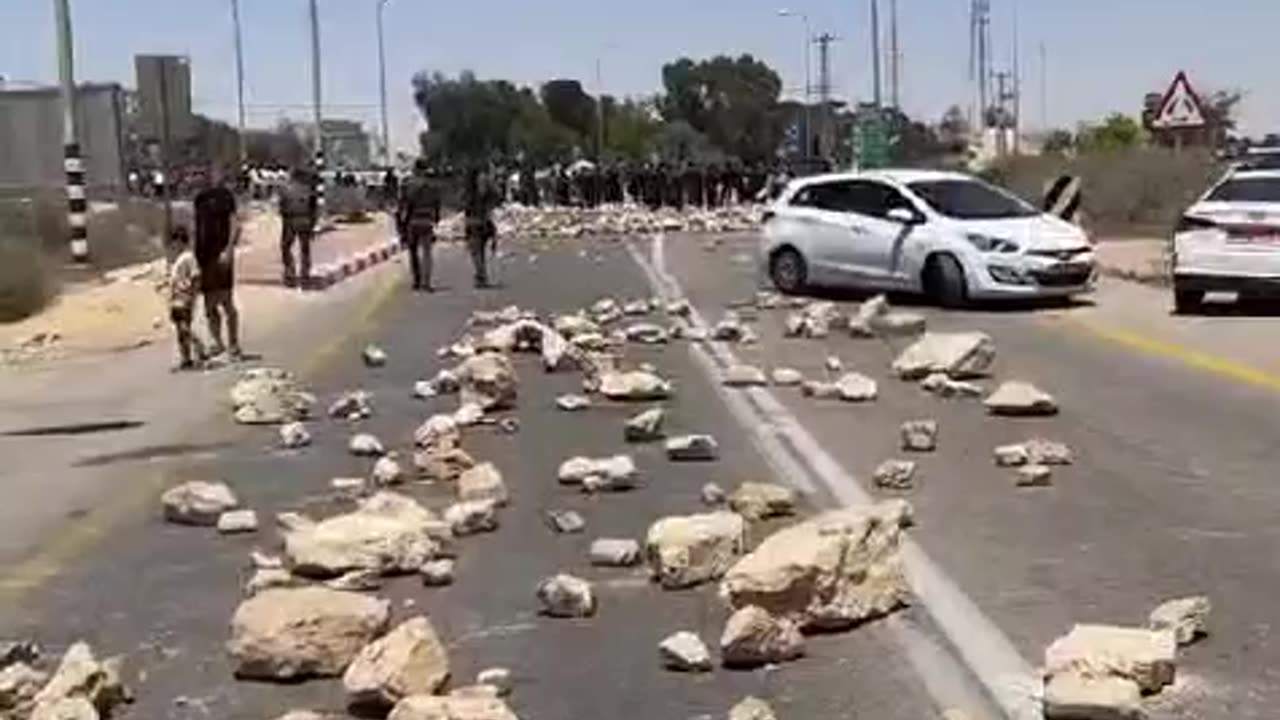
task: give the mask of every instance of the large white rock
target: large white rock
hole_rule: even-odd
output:
[[[665,668],[682,672],[710,672],[713,667],[711,655],[706,645],[697,634],[689,631],[680,631],[665,638],[659,645],[659,654]]]
[[[548,616],[565,618],[588,617],[596,612],[596,602],[591,583],[578,577],[562,573],[545,579],[537,586],[536,595],[541,604],[542,612]]]
[[[80,697],[62,698],[39,704],[34,707],[27,720],[98,720],[101,716],[90,702]]]
[[[936,449],[939,426],[937,421],[932,419],[905,421],[900,427],[900,444],[902,450],[910,452],[931,452]]]
[[[728,720],[777,720],[776,716],[768,703],[756,697],[748,696],[743,699],[732,707],[728,716]]]
[[[442,414],[432,415],[418,427],[414,433],[415,446],[426,449],[441,449],[457,447],[461,441],[461,433],[458,425],[451,414]]]
[[[646,536],[645,553],[652,575],[664,588],[675,589],[690,587],[719,578],[726,572],[745,547],[745,521],[739,514],[728,512],[713,512],[704,514],[665,517],[652,524]]]
[[[378,346],[373,344],[369,344],[364,349],[362,353],[362,358],[366,366],[373,368],[385,366],[388,358],[384,350]]]
[[[606,567],[629,567],[639,563],[641,556],[641,549],[639,543],[632,539],[608,538],[600,538],[593,541],[589,549],[589,560],[592,565]]]
[[[627,442],[639,443],[655,441],[664,437],[663,426],[665,419],[665,411],[661,408],[652,408],[627,419],[624,430],[624,437]]]
[[[178,524],[204,526],[214,526],[223,513],[238,506],[239,502],[232,490],[225,483],[201,481],[189,481],[166,491],[161,498],[164,517],[167,521]]]
[[[468,696],[456,696],[415,695],[406,698],[397,703],[386,720],[519,720],[518,716],[499,698]]]
[[[847,402],[864,402],[874,400],[878,397],[878,385],[873,379],[856,372],[851,372],[842,376],[836,383],[836,387],[841,399]]]
[[[599,392],[608,399],[626,401],[646,401],[663,399],[670,396],[672,389],[670,383],[653,373],[636,370],[624,372],[607,372],[600,377]]]
[[[279,431],[279,444],[281,448],[288,449],[296,449],[310,445],[313,440],[305,424],[301,422],[296,421],[281,425]]]
[[[377,457],[385,454],[385,448],[379,439],[375,436],[369,433],[358,433],[350,438],[348,444],[348,450],[350,454],[360,457]]]
[[[336,419],[342,419],[355,420],[369,417],[373,414],[372,405],[372,394],[363,390],[356,390],[345,393],[334,401],[328,409],[329,416]]]
[[[375,487],[386,487],[400,484],[404,482],[404,472],[398,461],[393,457],[388,455],[379,458],[375,462],[370,475],[371,484]]]
[[[463,361],[455,371],[461,387],[461,401],[463,405],[474,403],[486,411],[491,410],[509,409],[515,406],[518,393],[518,378],[509,357],[504,354],[495,352],[483,352]]]
[[[795,513],[796,494],[793,489],[780,485],[771,483],[743,482],[729,497],[730,509],[749,520],[758,520],[776,517],[790,516]]]
[[[1208,634],[1208,617],[1211,611],[1211,603],[1207,596],[1193,596],[1166,601],[1153,610],[1149,617],[1148,626],[1151,630],[1172,632],[1178,645],[1190,644],[1200,637]]]
[[[457,480],[458,496],[461,501],[491,500],[496,506],[505,506],[509,501],[509,493],[502,475],[493,463],[483,463],[463,472]]]
[[[294,573],[310,577],[332,577],[354,570],[371,570],[386,574],[414,572],[438,550],[436,535],[440,533],[440,520],[410,497],[383,491],[364,501],[356,511],[331,517],[318,522],[303,521],[284,532],[285,554]]]
[[[450,677],[450,667],[446,649],[426,616],[417,616],[404,622],[383,637],[364,647],[347,668],[343,676],[343,684],[350,703],[357,706],[390,707],[402,699],[412,695],[437,693]]]
[[[0,717],[22,717],[29,711],[36,695],[48,680],[47,674],[30,666],[24,662],[16,662],[0,669]]]
[[[774,369],[771,373],[770,379],[775,386],[783,387],[796,386],[801,385],[804,381],[804,375],[795,369],[787,367],[779,367]]]
[[[1045,684],[1043,705],[1045,720],[1142,720],[1147,717],[1142,707],[1140,688],[1133,681],[1117,677],[1086,677],[1069,673],[1055,676]]]
[[[727,368],[722,378],[722,384],[729,387],[740,387],[763,386],[768,383],[768,378],[760,368],[750,365],[737,365]]]
[[[132,695],[121,679],[120,658],[114,657],[99,661],[95,656],[91,647],[86,642],[76,642],[68,648],[48,682],[30,700],[38,712],[41,707],[55,705],[62,701],[76,699],[86,701],[94,711],[107,716],[116,706],[132,701]],[[59,717],[56,713],[48,717]]]
[[[331,677],[341,674],[364,646],[386,630],[391,615],[388,601],[360,594],[315,587],[266,590],[242,602],[232,618],[230,639],[227,648],[235,663],[237,677],[276,680],[295,680],[311,677]]]
[[[1017,416],[1048,416],[1057,414],[1058,407],[1053,397],[1030,383],[1023,381],[1008,381],[999,386],[984,402],[989,413],[994,415]]]
[[[839,630],[889,613],[909,603],[909,591],[900,554],[901,528],[911,515],[906,503],[882,502],[866,510],[840,510],[828,512],[791,527],[777,531],[727,571],[720,587],[721,596],[734,608],[755,605],[798,623],[802,628],[816,630]]]
[[[898,356],[892,363],[892,369],[900,378],[912,380],[922,379],[933,373],[943,373],[954,379],[981,377],[987,375],[995,358],[995,346],[990,337],[982,332],[952,333],[941,333],[927,332]]]
[[[218,532],[225,534],[231,534],[255,532],[258,528],[258,518],[256,512],[246,509],[244,510],[232,510],[222,513],[218,519],[216,525]]]
[[[1174,682],[1176,667],[1176,640],[1173,632],[1100,625],[1078,624],[1066,635],[1055,640],[1045,651],[1044,671],[1047,682],[1061,675],[1073,675],[1086,678],[1116,677],[1132,681],[1144,692],[1153,693]]]
[[[560,467],[558,473],[559,484],[572,485],[594,485],[596,489],[616,491],[629,489],[635,486],[638,476],[638,471],[630,455],[617,455],[612,457],[595,459],[583,457],[575,457],[565,461]]]
[[[714,461],[719,457],[718,445],[714,437],[704,434],[692,434],[669,438],[666,442],[665,449],[669,460],[676,461]]]
[[[230,392],[230,400],[236,422],[243,424],[278,424],[307,418],[316,399],[301,389],[289,372],[274,368],[257,368],[244,371]]]
[[[486,532],[491,532],[496,530],[498,526],[498,520],[495,503],[491,500],[475,500],[458,502],[448,507],[444,514],[444,521],[451,529],[453,534],[461,537]]]
[[[780,663],[800,658],[804,652],[804,641],[798,625],[790,619],[772,615],[761,607],[747,606],[739,609],[730,616],[720,640],[722,663],[728,667],[752,667],[770,663]]]
[[[470,454],[460,448],[454,447],[447,449],[427,449],[416,452],[413,457],[413,463],[419,477],[426,481],[453,481],[460,477],[461,473],[475,466],[475,461]]]

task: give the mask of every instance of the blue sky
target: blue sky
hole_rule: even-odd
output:
[[[397,147],[409,143],[418,121],[409,96],[409,77],[424,68],[452,73],[468,67],[481,75],[531,83],[554,77],[579,77],[593,89],[595,58],[600,57],[605,91],[616,94],[645,94],[659,89],[661,63],[677,56],[751,52],[776,67],[789,91],[803,87],[803,32],[800,20],[777,17],[781,4],[809,14],[814,32],[827,30],[841,37],[832,54],[835,92],[845,98],[869,95],[867,0],[391,0],[386,11],[392,131]],[[1116,110],[1136,113],[1145,92],[1163,89],[1178,68],[1186,69],[1198,90],[1233,87],[1247,92],[1240,119],[1249,132],[1280,131],[1280,84],[1272,58],[1280,25],[1280,0],[1019,0],[1025,119],[1032,127],[1042,124],[1039,43],[1047,47],[1048,124],[1066,126]],[[233,47],[228,0],[72,0],[79,79],[132,82],[134,53],[182,53],[192,57],[196,110],[230,119],[235,111]],[[306,0],[242,0],[250,124],[269,125],[284,114],[303,118],[309,98]],[[908,112],[935,121],[948,105],[967,99],[967,0],[899,0],[903,105]],[[364,119],[375,129],[377,114],[375,0],[320,0],[326,114]],[[53,81],[56,77],[51,0],[0,0],[0,74],[17,81]],[[1008,65],[1013,0],[992,0],[998,65]]]

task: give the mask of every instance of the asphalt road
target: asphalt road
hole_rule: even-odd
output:
[[[748,692],[768,698],[783,718],[876,718],[911,720],[940,716],[943,704],[957,703],[982,718],[987,712],[974,680],[955,664],[927,614],[915,608],[851,632],[810,638],[805,659],[777,668],[683,676],[661,669],[655,646],[675,630],[692,629],[714,647],[727,613],[711,587],[667,593],[649,583],[643,571],[592,569],[585,560],[590,539],[601,536],[642,538],[648,525],[662,515],[701,511],[699,488],[710,479],[729,489],[745,479],[776,479],[745,428],[730,414],[714,385],[680,344],[666,348],[628,350],[630,360],[652,362],[675,382],[679,393],[669,405],[668,431],[710,432],[721,442],[722,460],[707,464],[671,464],[656,446],[626,448],[621,425],[635,407],[604,405],[574,415],[554,408],[556,395],[576,390],[577,374],[545,375],[534,359],[520,359],[519,433],[508,435],[484,428],[469,430],[463,443],[474,456],[497,463],[514,494],[497,533],[462,540],[457,583],[447,589],[427,589],[414,577],[391,580],[381,593],[394,599],[397,619],[428,612],[449,646],[457,684],[464,684],[485,666],[504,665],[515,672],[513,706],[525,720],[719,717]],[[354,296],[329,319],[309,319],[312,335],[327,327],[332,344],[297,345],[285,365],[302,371],[324,406],[338,392],[359,387],[374,392],[376,414],[355,426],[328,420],[313,422],[314,446],[291,454],[273,449],[274,429],[235,429],[211,397],[199,396],[210,410],[182,427],[181,442],[203,451],[152,462],[122,462],[114,476],[132,502],[107,519],[91,513],[66,520],[59,537],[17,565],[23,581],[8,584],[0,620],[6,636],[34,636],[54,652],[83,637],[102,653],[123,653],[138,699],[124,718],[272,718],[295,706],[342,712],[340,684],[331,680],[284,686],[234,681],[223,647],[253,546],[274,549],[279,541],[270,519],[279,510],[302,510],[319,516],[345,506],[327,489],[330,477],[367,474],[369,463],[346,455],[345,441],[355,430],[375,432],[391,447],[408,452],[414,428],[433,411],[453,409],[454,397],[425,402],[409,397],[412,384],[443,367],[434,350],[455,338],[471,310],[515,304],[540,311],[562,311],[586,305],[602,296],[643,297],[651,294],[644,275],[621,244],[565,243],[517,250],[503,263],[501,289],[476,292],[462,283],[468,273],[456,245],[440,250],[441,293],[410,294],[401,286],[362,313],[352,309],[367,302]],[[222,538],[212,531],[165,525],[158,517],[157,489],[194,477],[225,479],[265,521],[258,536]],[[608,454],[632,451],[645,479],[642,487],[627,494],[588,497],[557,485],[554,472],[562,460],[574,454]],[[533,590],[539,579],[564,569],[596,581],[601,610],[589,621],[539,618]],[[557,536],[548,529],[542,515],[550,508],[577,508],[589,523],[583,535]],[[378,342],[390,355],[388,367],[370,371],[358,358],[366,342]],[[441,488],[410,486],[406,491],[437,508],[450,501]],[[809,506],[829,505],[829,497],[813,494]]]

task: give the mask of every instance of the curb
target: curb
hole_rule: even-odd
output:
[[[401,246],[397,237],[370,248],[353,254],[334,262],[316,268],[307,290],[324,290],[344,280],[389,260],[401,251]]]

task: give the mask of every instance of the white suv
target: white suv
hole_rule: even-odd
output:
[[[796,293],[811,285],[927,293],[946,306],[960,306],[970,299],[1065,297],[1090,291],[1095,271],[1094,250],[1082,228],[1040,211],[1012,195],[965,174],[916,170],[882,170],[817,176],[794,180],[766,212],[761,259],[763,268],[780,292]]]
[[[1206,292],[1227,291],[1243,296],[1280,295],[1280,169],[1253,170],[1246,164],[1217,183],[1183,214],[1173,234],[1172,265],[1175,307],[1180,314],[1199,310]]]

